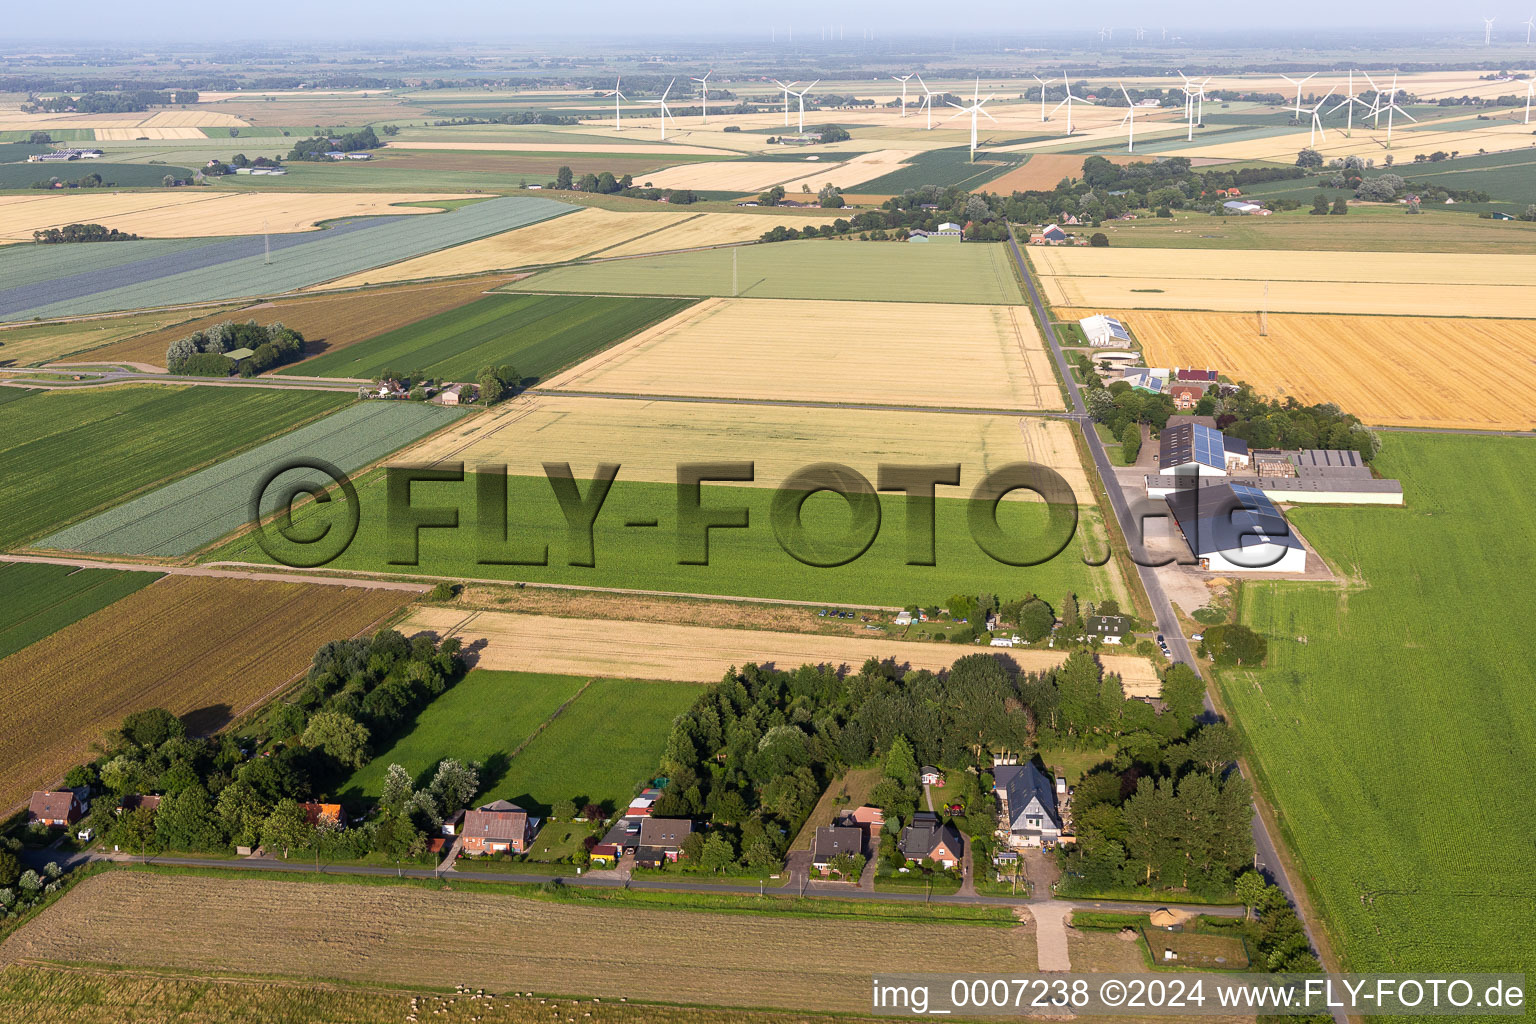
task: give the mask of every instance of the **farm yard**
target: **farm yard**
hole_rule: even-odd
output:
[[[896,665],[937,672],[946,670],[959,658],[974,652],[949,645],[887,639],[651,623],[579,619],[487,611],[466,614],[460,609],[425,606],[413,609],[398,628],[409,635],[418,631],[461,638],[466,645],[485,641],[477,653],[480,668],[604,676],[630,675],[640,678],[705,683],[719,682],[731,668],[753,663],[789,670],[804,664],[827,664],[855,671],[869,658],[894,659]],[[1157,692],[1161,686],[1151,661],[1134,655],[1099,655],[1104,671],[1119,674],[1131,694]],[[1062,663],[1064,652],[1018,648],[1003,653],[1023,671],[1042,671]]]
[[[98,570],[39,563],[13,562],[0,564],[0,660],[159,579],[161,574],[106,569]]]
[[[1258,337],[1256,314],[1192,312],[1137,311],[1114,313],[1131,325],[1150,365],[1219,367],[1233,379],[1246,381],[1268,394],[1305,403],[1332,402],[1373,424],[1427,428],[1525,430],[1536,422],[1536,320],[1452,319],[1376,316],[1269,315],[1267,337]],[[1454,370],[1461,363],[1499,367],[1498,372],[1473,376]],[[1090,310],[1057,309],[1062,318],[1087,316]]]
[[[355,472],[458,418],[464,410],[416,402],[372,401],[355,404],[75,524],[34,544],[42,549],[165,557],[187,555],[249,523],[253,486],[269,472],[301,458],[322,458],[349,474]],[[332,481],[310,469],[292,469],[274,478],[265,494],[264,516],[280,510],[278,495],[286,488],[307,481],[324,487]]]
[[[5,954],[20,958],[327,980],[388,985],[407,977],[454,980],[493,991],[517,988],[636,1000],[860,1012],[867,1008],[869,977],[917,962],[936,972],[1032,973],[1037,962],[1033,936],[1027,929],[810,916],[798,918],[534,901],[505,893],[170,875],[141,871],[115,871],[90,879],[7,940]],[[338,920],[367,922],[367,928],[336,928]],[[443,935],[474,935],[475,941],[442,942]]]
[[[1019,307],[952,304],[821,302],[812,305],[788,300],[709,299],[549,381],[545,388],[616,393],[1005,409],[1061,409],[1062,399],[1044,347],[1027,313]]]
[[[1050,302],[1057,306],[1256,311],[1263,305],[1266,284],[1270,312],[1287,312],[1455,317],[1466,316],[1536,318],[1536,290],[1528,285],[1536,276],[1536,255],[1509,255],[1418,253],[1337,253],[1249,250],[1162,250],[1149,248],[1105,249],[1031,247],[1029,251]]]
[[[972,303],[992,305],[1024,302],[1006,247],[992,244],[918,245],[822,240],[799,240],[718,250],[664,254],[547,270],[505,287],[509,290],[612,294],[730,296],[764,298]]]
[[[0,661],[0,806],[13,807],[32,790],[47,787],[88,753],[92,744],[130,712],[159,706],[188,717],[189,732],[209,732],[221,727],[306,669],[316,649],[326,641],[352,636],[402,606],[410,594],[403,591],[174,575],[132,593]]]
[[[353,401],[349,395],[324,392],[205,388],[146,384],[99,389],[42,391],[0,405],[0,455],[8,469],[0,485],[0,545],[11,546],[118,502],[134,493],[222,459]]]
[[[567,213],[571,207],[538,198],[495,198],[443,213],[372,217],[350,220],[321,231],[271,237],[269,263],[264,239],[252,236],[223,239],[162,239],[101,245],[11,246],[0,248],[0,276],[9,286],[0,290],[0,320],[91,314],[155,306],[281,293]]]
[[[678,299],[499,294],[486,296],[430,318],[304,362],[289,371],[301,375],[373,379],[387,368],[414,368],[452,381],[471,381],[485,365],[513,365],[525,380],[539,380],[685,308],[691,300]]]
[[[178,238],[311,231],[324,220],[378,215],[431,215],[438,212],[424,206],[408,206],[399,204],[457,200],[465,196],[424,193],[389,194],[216,192],[187,190],[133,193],[91,192],[62,195],[0,196],[0,241],[31,241],[34,230],[74,223],[95,223],[145,237]]]
[[[1523,439],[1399,433],[1390,436],[1375,464],[1382,474],[1401,479],[1409,501],[1405,509],[1297,508],[1289,513],[1299,529],[1351,584],[1244,583],[1241,621],[1269,637],[1269,663],[1262,669],[1217,672],[1226,707],[1255,752],[1260,783],[1276,807],[1286,835],[1304,865],[1313,900],[1342,941],[1351,971],[1400,973],[1455,969],[1469,963],[1489,971],[1527,969],[1536,908],[1528,894],[1536,863],[1527,826],[1530,793],[1536,789],[1536,713],[1529,698],[1526,602],[1510,598],[1527,591],[1530,539],[1536,520],[1528,495],[1536,451]],[[1455,808],[1424,828],[1425,806]]]

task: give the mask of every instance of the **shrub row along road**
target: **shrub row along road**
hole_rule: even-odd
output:
[[[1154,569],[1144,565],[1146,551],[1141,541],[1141,530],[1102,443],[1087,412],[1086,405],[1046,311],[1035,280],[1010,225],[1009,243],[1027,294],[1069,394],[1071,418],[1076,419],[1095,462],[1095,466],[1137,568],[1138,575],[1152,607],[1158,632],[1165,636],[1175,662],[1182,662],[1199,674],[1199,669],[1171,604]],[[1327,964],[1326,948],[1319,942],[1312,924],[1301,911],[1302,905],[1263,818],[1255,804],[1252,827],[1257,867],[1269,874],[1297,909],[1309,940]],[[1208,693],[1204,703],[1208,715],[1215,716],[1215,708]],[[1337,1024],[1345,1024],[1346,1019],[1341,1010],[1333,1010]]]

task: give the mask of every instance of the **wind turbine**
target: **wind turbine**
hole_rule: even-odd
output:
[[[924,98],[921,105],[927,110],[927,130],[931,130],[933,126],[932,121],[932,100],[935,94],[928,88],[920,75],[916,75],[918,81],[924,92]]]
[[[666,100],[672,86],[675,82],[675,78],[670,81],[662,97],[657,100],[648,100],[643,102],[655,105],[659,105],[661,120],[661,140],[665,142],[666,136],[666,120],[670,113]]]
[[[1064,105],[1067,107],[1067,118],[1066,133],[1069,137],[1073,131],[1071,116],[1072,110],[1071,105],[1074,100],[1082,101],[1082,98],[1074,96],[1071,91],[1070,84],[1064,72],[1063,78],[1066,89],[1066,97],[1052,109],[1052,113]]]
[[[1536,29],[1536,16],[1528,19],[1527,22],[1523,23],[1527,29],[1527,37],[1526,44],[1527,46],[1531,45],[1532,33],[1533,29]]]
[[[1485,27],[1485,46],[1491,46],[1491,29],[1496,19],[1491,17],[1484,17]]]
[[[1387,144],[1390,148],[1393,124],[1393,111],[1400,112],[1411,121],[1417,121],[1396,103],[1397,85],[1397,75],[1394,74],[1392,85],[1389,91],[1384,105],[1380,105],[1373,115],[1378,121],[1379,127],[1379,115],[1383,112],[1388,113]]]
[[[784,91],[784,124],[787,128],[789,124],[788,111],[788,101],[789,97],[792,93],[792,87],[798,83],[798,81],[792,82],[787,85],[775,79],[774,82]]]
[[[1181,88],[1185,97],[1184,102],[1187,124],[1187,141],[1192,141],[1194,122],[1194,103],[1196,91],[1192,86],[1192,80],[1180,70],[1179,73],[1184,84]]]
[[[1135,105],[1122,83],[1117,81],[1117,85],[1121,88],[1122,94],[1125,98],[1128,106],[1127,113],[1120,123],[1128,127],[1128,152],[1134,152],[1134,121]]]
[[[1336,85],[1315,105],[1311,109],[1311,129],[1312,133],[1309,137],[1309,147],[1313,145],[1319,133],[1326,141],[1326,133],[1321,123],[1320,110],[1323,105],[1333,94],[1336,90]]]
[[[1296,86],[1295,114],[1295,118],[1299,123],[1302,115],[1301,98],[1302,86],[1318,73],[1315,72],[1300,80],[1293,79],[1287,75],[1281,75],[1286,81]]]
[[[1041,94],[1040,98],[1041,104],[1041,110],[1040,117],[1042,124],[1048,120],[1045,106],[1046,100],[1046,82],[1037,75],[1032,75],[1040,86]]]
[[[621,101],[629,99],[620,90],[621,77],[616,78],[615,90],[605,94],[615,97],[615,131],[622,131],[620,112],[621,112]]]
[[[978,76],[973,94],[973,101],[971,105],[965,106],[949,101],[949,105],[957,108],[957,115],[951,115],[951,119],[966,113],[971,114],[970,157],[973,164],[978,138],[978,127],[977,114],[983,114],[996,124],[996,119],[983,109],[983,104],[993,98],[995,94],[990,94],[985,98],[979,97],[979,78]]]
[[[804,113],[804,99],[806,95],[820,80],[815,80],[803,90],[793,95],[797,96],[799,104],[799,125],[798,130],[802,135],[804,131],[803,117]]]
[[[909,79],[913,77],[915,73],[911,73],[906,76],[890,76],[893,80],[901,82],[902,86],[902,93],[900,113],[900,117],[905,117],[907,108],[907,83]]]
[[[699,83],[701,87],[702,111],[702,123],[707,123],[707,108],[708,90],[707,81],[712,73],[712,69],[700,77],[694,77],[690,76],[690,80]]]
[[[1204,88],[1211,80],[1211,75],[1197,84],[1195,100],[1198,106],[1196,120],[1196,124],[1203,127],[1203,112]]]
[[[1374,109],[1358,97],[1353,88],[1353,69],[1351,68],[1349,74],[1348,92],[1345,98],[1328,113],[1332,114],[1342,107],[1347,108],[1347,122],[1346,135],[1352,137],[1353,106],[1358,104],[1369,109]]]
[[[1525,107],[1524,124],[1529,125],[1530,123],[1531,103],[1533,94],[1536,94],[1536,81],[1527,80],[1527,97]]]

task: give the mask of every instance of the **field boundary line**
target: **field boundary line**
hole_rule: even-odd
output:
[[[508,754],[508,761],[509,767],[521,753],[533,742],[561,715],[596,682],[595,677],[589,677],[578,690],[578,691],[551,712],[549,716],[538,724],[532,733],[519,743],[517,747]]]
[[[1070,418],[1070,414],[1056,410],[989,408],[980,407],[887,405],[883,404],[805,400],[675,395],[658,395],[615,392],[587,391],[534,387],[531,392],[557,397],[707,404],[729,404],[772,407],[910,413],[931,413],[945,415],[1012,416],[1050,418]]]
[[[577,259],[589,259],[598,258],[603,253],[681,225],[691,222],[706,215],[703,213],[694,213],[679,220],[668,224],[613,243],[609,245],[590,251]]]

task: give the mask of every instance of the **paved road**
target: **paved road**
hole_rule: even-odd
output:
[[[1094,459],[1096,468],[1137,567],[1138,574],[1152,607],[1158,631],[1164,635],[1175,661],[1186,664],[1198,673],[1199,669],[1171,604],[1154,569],[1141,564],[1145,559],[1139,525],[1133,520],[1129,504],[1105,449],[1088,415],[1082,394],[1050,323],[1034,277],[1010,227],[1010,245],[1031,303],[1070,396],[1072,414],[1078,421]],[[1257,866],[1271,877],[1300,912],[1301,904],[1265,823],[1255,805],[1252,824]],[[1311,922],[1302,917],[1303,926],[1314,949],[1321,949]],[[1208,694],[1204,704],[1208,715],[1215,717],[1214,706]],[[1345,1018],[1341,1011],[1334,1011],[1335,1021],[1344,1024]]]

